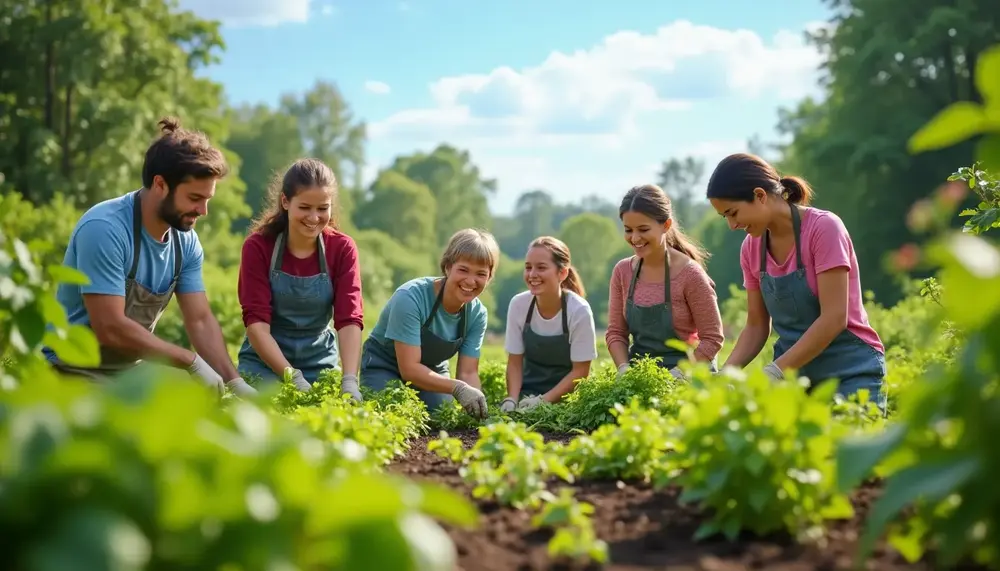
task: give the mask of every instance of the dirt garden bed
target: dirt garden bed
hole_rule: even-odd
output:
[[[858,513],[853,520],[831,523],[828,544],[824,548],[804,547],[782,538],[759,539],[748,536],[733,544],[719,538],[696,542],[691,538],[703,518],[695,507],[678,505],[678,489],[652,490],[650,486],[611,481],[584,482],[573,485],[578,499],[595,505],[593,519],[598,537],[608,543],[610,563],[603,567],[595,565],[585,568],[612,571],[660,570],[665,571],[731,571],[755,569],[771,571],[852,570],[857,539],[862,531],[862,521],[870,506],[878,497],[878,488],[861,488],[851,497]],[[476,501],[481,514],[480,528],[472,530],[444,526],[456,544],[459,557],[458,571],[538,571],[576,568],[556,564],[546,551],[551,532],[533,528],[530,512],[501,507],[491,501]],[[426,444],[433,436],[416,440],[407,454],[390,466],[390,470],[418,480],[430,480],[470,494],[470,487],[463,482],[456,464],[427,451]],[[932,571],[933,567],[925,563],[911,564],[882,544],[863,568],[872,571],[916,570]],[[476,433],[452,433],[470,447],[475,442]],[[954,571],[980,571],[978,567],[969,566]],[[548,436],[562,440],[569,437]]]

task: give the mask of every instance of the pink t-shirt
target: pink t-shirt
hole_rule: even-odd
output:
[[[848,330],[880,352],[884,352],[884,348],[876,331],[871,326],[864,306],[857,259],[850,236],[841,219],[834,213],[820,209],[806,207],[802,209],[801,228],[801,251],[808,285],[814,295],[818,295],[817,274],[838,267],[849,267]],[[760,290],[760,257],[763,239],[747,235],[741,247],[741,263],[744,279],[744,287],[748,290]],[[767,273],[775,277],[786,275],[798,269],[794,247],[784,262],[779,265],[768,252],[767,259]]]

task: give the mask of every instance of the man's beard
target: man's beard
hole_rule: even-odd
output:
[[[175,202],[175,195],[171,194],[166,199],[162,201],[158,209],[158,214],[161,219],[173,228],[181,232],[186,232],[192,229],[198,216],[197,212],[192,212],[182,213],[177,210]],[[190,221],[185,221],[186,216]]]

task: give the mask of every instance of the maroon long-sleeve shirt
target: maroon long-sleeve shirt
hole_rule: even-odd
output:
[[[338,330],[347,325],[354,324],[363,329],[363,303],[358,251],[354,240],[347,235],[327,228],[323,234],[328,268],[334,288],[333,308],[334,328]],[[238,294],[241,305],[244,325],[248,327],[257,322],[271,323],[271,291],[269,278],[271,258],[276,237],[253,233],[244,241],[238,285]],[[304,277],[318,274],[320,270],[318,251],[308,258],[302,259],[297,258],[286,251],[282,259],[281,270],[290,275]]]

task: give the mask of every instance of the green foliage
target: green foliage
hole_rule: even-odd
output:
[[[980,200],[975,208],[962,210],[958,216],[971,217],[965,222],[964,230],[977,235],[994,228],[1000,227],[1000,179],[984,170],[980,163],[976,163],[971,167],[963,167],[949,177],[948,181],[961,181],[967,183],[969,188],[973,190]],[[1000,149],[997,149],[997,157],[1000,158]]]
[[[712,518],[704,523],[695,535],[704,538],[720,532],[733,541],[742,529],[764,534],[780,530],[795,534],[801,539],[821,540],[825,518],[851,518],[853,510],[847,498],[833,489],[834,465],[829,461],[834,448],[833,419],[829,405],[836,387],[834,383],[825,383],[808,394],[796,382],[788,381],[775,384],[762,371],[754,370],[748,374],[728,376],[727,382],[708,381],[692,384],[678,415],[675,462],[682,472],[675,480],[685,489],[681,500],[698,502],[714,510]]]
[[[96,339],[88,327],[69,324],[65,311],[56,298],[56,290],[59,283],[86,284],[89,280],[79,272],[60,265],[51,265],[43,269],[38,266],[27,245],[17,238],[10,238],[0,229],[0,319],[0,347],[4,348],[4,362],[0,364],[0,374],[6,369],[23,375],[27,369],[35,369],[43,360],[41,348],[48,345],[65,363],[77,366],[93,366],[99,363],[99,351]]]
[[[982,162],[985,168],[992,170],[1000,170],[1000,86],[1000,43],[979,54],[976,60],[975,85],[983,104],[971,101],[957,101],[944,108],[910,138],[907,147],[912,154],[949,147],[973,137],[982,135],[977,144],[977,161]]]
[[[123,376],[112,389],[84,383],[69,383],[50,374],[36,374],[30,383],[0,394],[0,530],[9,549],[4,554],[13,569],[183,569],[292,566],[301,569],[453,569],[455,548],[428,515],[458,525],[473,524],[476,513],[466,501],[448,490],[420,485],[365,469],[363,447],[350,439],[324,440],[309,437],[298,423],[274,414],[249,401],[236,401],[221,409],[215,397],[181,373],[152,376],[152,369],[140,368]],[[373,439],[374,452],[391,449],[393,443]],[[374,425],[392,416],[367,416]]]

